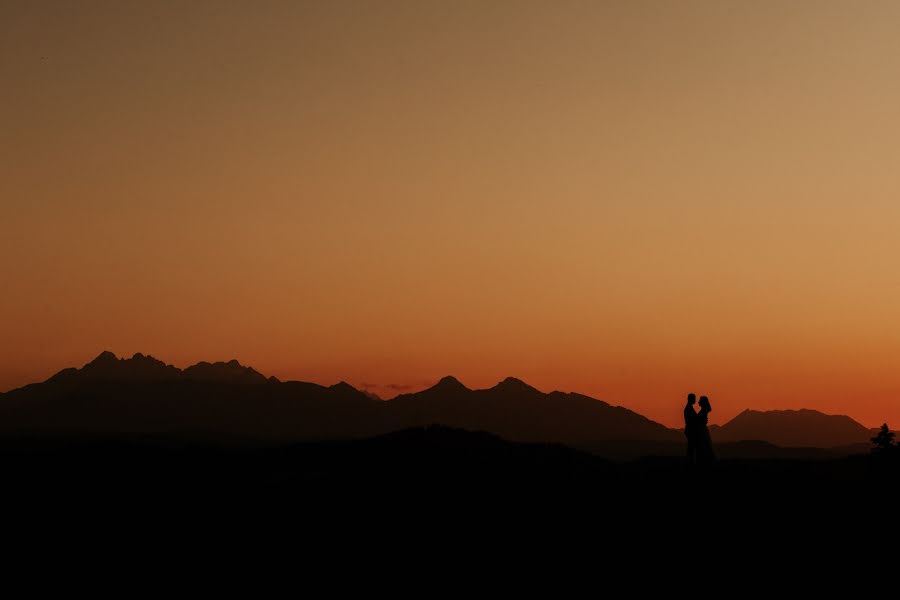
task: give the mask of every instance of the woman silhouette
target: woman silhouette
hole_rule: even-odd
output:
[[[698,403],[700,407],[696,420],[696,450],[697,464],[702,465],[710,465],[716,461],[711,438],[708,428],[708,415],[712,410],[709,400],[706,396],[702,396]]]

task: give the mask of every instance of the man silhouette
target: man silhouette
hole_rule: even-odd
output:
[[[695,465],[697,462],[697,414],[694,408],[696,401],[696,394],[690,393],[687,398],[687,402],[684,410],[685,432],[687,440],[687,460],[689,465]]]

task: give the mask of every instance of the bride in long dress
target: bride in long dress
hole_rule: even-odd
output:
[[[696,433],[697,437],[696,448],[697,463],[700,465],[708,465],[713,464],[716,460],[711,438],[708,428],[708,416],[712,409],[709,400],[706,396],[702,396],[698,402],[700,409],[697,414],[696,425],[697,428]]]

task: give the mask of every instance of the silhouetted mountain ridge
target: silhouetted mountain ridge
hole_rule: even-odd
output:
[[[561,443],[585,447],[604,442],[633,442],[653,448],[661,444],[684,444],[682,430],[668,428],[626,408],[579,394],[556,391],[545,393],[514,377],[507,377],[491,388],[471,390],[453,376],[445,376],[430,388],[384,401],[343,381],[329,387],[297,381],[282,382],[232,360],[225,362],[200,362],[183,370],[140,352],[125,360],[110,352],[104,352],[80,369],[64,369],[46,381],[0,395],[0,432],[67,434],[124,433],[228,436],[277,441],[358,438],[435,424],[472,431],[487,431],[511,441]],[[871,432],[845,415],[826,415],[812,410],[763,412],[748,409],[724,425],[710,428],[715,443],[757,440],[786,447],[844,447],[868,443]]]
[[[442,390],[471,391],[454,376],[449,375],[440,379],[437,384],[430,389]]]
[[[870,430],[846,415],[830,415],[811,409],[758,411],[747,409],[724,425],[710,427],[711,434],[716,442],[730,442],[748,440],[759,440],[786,447],[813,447],[826,448],[868,443],[871,436]]]
[[[264,384],[271,381],[251,367],[242,366],[237,360],[233,359],[227,362],[219,362],[213,363],[201,362],[187,368],[183,372],[185,378],[200,381],[213,381],[244,384]]]
[[[512,441],[577,443],[593,440],[617,439],[678,441],[682,434],[622,407],[614,407],[606,403],[583,395],[559,392],[544,393],[515,377],[507,377],[492,388],[477,390],[469,389],[455,378],[447,376],[432,387],[420,392],[400,395],[388,402],[394,413],[399,416],[404,427],[419,427],[437,423],[460,429],[489,431]]]
[[[540,393],[537,389],[529,385],[520,379],[513,377],[507,377],[496,385],[493,389],[503,391],[527,393],[531,394],[536,393]]]
[[[302,382],[279,382],[233,360],[218,363],[200,362],[183,370],[141,353],[124,360],[109,352],[104,352],[80,369],[65,369],[42,384],[34,384],[0,396],[0,431],[47,433],[119,433],[166,434],[186,432],[276,440],[341,439],[377,435],[403,429],[438,424],[474,431],[487,431],[513,441],[573,443],[593,440],[620,439],[678,441],[681,434],[633,412],[581,395],[558,392],[544,393],[517,378],[508,377],[490,389],[471,390],[453,376],[445,376],[431,388],[382,402],[344,382],[328,387]]]
[[[252,368],[243,366],[236,360],[211,363],[203,361],[182,370],[157,359],[152,356],[136,353],[130,359],[118,358],[113,352],[105,351],[80,369],[74,368],[66,368],[53,376],[46,382],[100,382],[143,383],[184,380],[241,384],[262,384],[270,380]]]
[[[131,359],[119,359],[113,352],[105,351],[80,369],[71,368],[62,370],[47,381],[52,382],[81,383],[95,381],[145,382],[177,380],[183,376],[183,372],[179,369],[149,356],[137,352]]]

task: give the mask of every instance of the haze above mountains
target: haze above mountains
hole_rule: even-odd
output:
[[[511,376],[490,389],[472,390],[453,377],[444,377],[432,388],[382,401],[344,382],[331,386],[269,378],[235,361],[197,364],[183,370],[141,353],[124,360],[107,351],[80,369],[66,368],[42,383],[33,384],[0,395],[0,433],[7,435],[171,435],[202,439],[280,442],[368,437],[402,429],[433,424],[490,432],[512,441],[555,442],[586,448],[614,444],[633,444],[676,452],[685,439],[681,430],[668,428],[628,409],[575,393],[544,393]],[[748,409],[724,425],[710,427],[716,444],[754,440],[785,447],[833,448],[867,444],[872,432],[848,416],[828,415],[812,410],[759,412]]]

